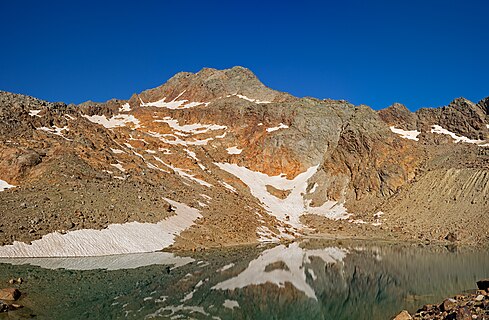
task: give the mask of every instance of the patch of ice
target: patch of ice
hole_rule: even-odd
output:
[[[290,127],[282,123],[280,123],[279,126],[275,127],[267,128],[266,131],[269,132],[277,131],[277,130],[289,128]]]
[[[470,139],[464,136],[459,136],[456,134],[447,130],[442,127],[438,125],[433,125],[431,131],[432,133],[449,135],[453,140],[454,138],[454,143],[464,142],[467,143],[478,144],[482,144],[486,141],[482,140],[476,140]]]
[[[402,138],[417,141],[419,141],[419,138],[416,137],[422,132],[416,130],[408,131],[401,129],[396,128],[393,126],[391,126],[390,129],[393,133],[400,135],[401,135]]]
[[[290,180],[282,175],[274,176],[269,176],[263,173],[253,171],[235,164],[223,163],[214,163],[221,169],[237,177],[241,180],[249,187],[252,194],[263,204],[265,209],[279,220],[296,228],[303,228],[299,217],[304,214],[314,214],[324,216],[331,219],[344,219],[349,216],[343,204],[332,201],[327,201],[319,207],[310,207],[311,200],[304,199],[302,195],[306,194],[307,182],[317,171],[319,165],[314,166]],[[279,190],[292,190],[285,199],[278,198],[270,194],[267,190],[267,184]]]
[[[133,128],[136,129],[140,127],[140,121],[132,115],[122,114],[112,116],[109,120],[105,115],[99,116],[101,115],[92,115],[94,116],[82,115],[90,121],[94,123],[102,125],[106,128],[110,128],[123,127],[128,123],[133,123]]]
[[[226,300],[224,301],[223,306],[226,308],[232,309],[231,310],[235,308],[239,308],[239,303],[237,301],[233,300],[224,299]]]
[[[158,251],[173,244],[176,236],[192,225],[196,219],[202,217],[199,210],[169,199],[164,199],[176,208],[175,214],[157,223],[147,223],[133,222],[122,224],[111,224],[105,229],[101,230],[85,229],[73,231],[63,234],[56,232],[48,234],[40,239],[28,244],[16,241],[12,245],[0,246],[0,257],[65,257],[98,256],[121,254],[151,252]]]
[[[29,110],[29,115],[33,117],[35,116],[40,117],[42,116],[39,116],[39,113],[43,110]]]
[[[10,188],[13,188],[17,186],[13,185],[12,185],[5,181],[0,179],[0,192]]]
[[[331,247],[323,249],[308,250],[300,247],[298,243],[293,243],[288,246],[280,245],[264,251],[258,258],[250,262],[247,268],[235,277],[224,281],[216,285],[211,289],[220,290],[233,290],[246,287],[252,285],[261,285],[267,283],[275,284],[280,287],[284,287],[285,283],[290,283],[298,290],[303,292],[308,297],[317,300],[314,289],[306,282],[306,269],[303,265],[311,263],[310,257],[319,257],[326,264],[332,264],[340,262],[346,257],[347,251],[335,247]],[[278,262],[283,262],[287,267],[287,269],[282,269],[266,270],[268,266]]]
[[[230,147],[226,149],[228,154],[241,154],[242,150],[243,149],[239,149],[235,146],[231,147]]]

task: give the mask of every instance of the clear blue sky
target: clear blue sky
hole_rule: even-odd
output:
[[[489,95],[489,1],[416,0],[412,1],[217,1],[52,1],[14,1],[0,0],[0,7],[0,89],[34,96],[48,100],[80,103],[87,100],[104,101],[113,97],[127,99],[132,93],[160,85],[180,70],[195,72],[204,67],[225,68],[241,65],[251,69],[269,87],[296,95],[323,98],[345,99],[355,104],[367,104],[378,110],[395,102],[405,103],[412,110],[425,106],[441,106],[460,96],[476,101]]]

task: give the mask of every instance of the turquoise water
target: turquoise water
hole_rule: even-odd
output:
[[[21,277],[26,281],[19,286],[24,295],[19,302],[26,308],[1,315],[0,319],[192,319],[388,319],[403,309],[414,311],[423,304],[440,302],[445,297],[475,288],[475,281],[489,276],[489,253],[485,250],[466,249],[450,250],[443,247],[361,242],[337,242],[309,240],[286,245],[238,248],[208,251],[179,256],[168,253],[158,253],[92,258],[48,259],[0,259],[0,283],[6,283],[9,279]]]

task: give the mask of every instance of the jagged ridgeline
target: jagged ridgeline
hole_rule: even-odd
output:
[[[300,98],[268,88],[247,68],[235,67],[227,70],[204,69],[197,73],[179,73],[162,86],[135,94],[128,100],[113,99],[103,103],[87,102],[77,105],[48,102],[22,95],[0,91],[0,191],[0,210],[2,217],[0,228],[0,256],[67,255],[93,255],[153,251],[171,246],[177,250],[289,239],[312,233],[334,236],[433,241],[449,240],[470,243],[487,243],[489,226],[489,98],[476,103],[460,98],[441,108],[421,109],[414,113],[398,103],[378,112],[365,105],[356,106],[342,100]]]

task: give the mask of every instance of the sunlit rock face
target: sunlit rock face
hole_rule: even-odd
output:
[[[452,191],[473,183],[470,177],[478,177],[474,187],[487,183],[488,124],[486,99],[476,104],[464,99],[457,99],[447,107],[421,110],[415,113],[398,104],[378,112],[364,105],[355,106],[345,101],[299,98],[268,88],[248,68],[237,67],[225,70],[204,69],[196,73],[179,73],[161,86],[132,95],[128,100],[113,99],[102,103],[88,101],[79,105],[52,103],[25,96],[0,91],[0,210],[4,213],[0,244],[28,243],[56,233],[71,237],[70,233],[80,230],[100,230],[115,224],[139,223],[164,224],[175,213],[170,201],[175,201],[198,211],[201,217],[174,234],[176,241],[171,245],[177,249],[193,249],[246,243],[279,241],[314,232],[353,236],[440,240],[448,233],[451,225],[461,225],[461,221],[479,221],[466,231],[460,230],[460,241],[483,242],[487,219],[477,219],[477,212],[486,212],[488,192],[483,187],[476,198],[470,187],[453,201]],[[450,189],[432,194],[433,185],[445,176]],[[428,223],[436,223],[439,233],[427,233]],[[460,218],[457,214],[461,208],[468,208]],[[385,213],[380,220],[375,214],[379,212]]]

